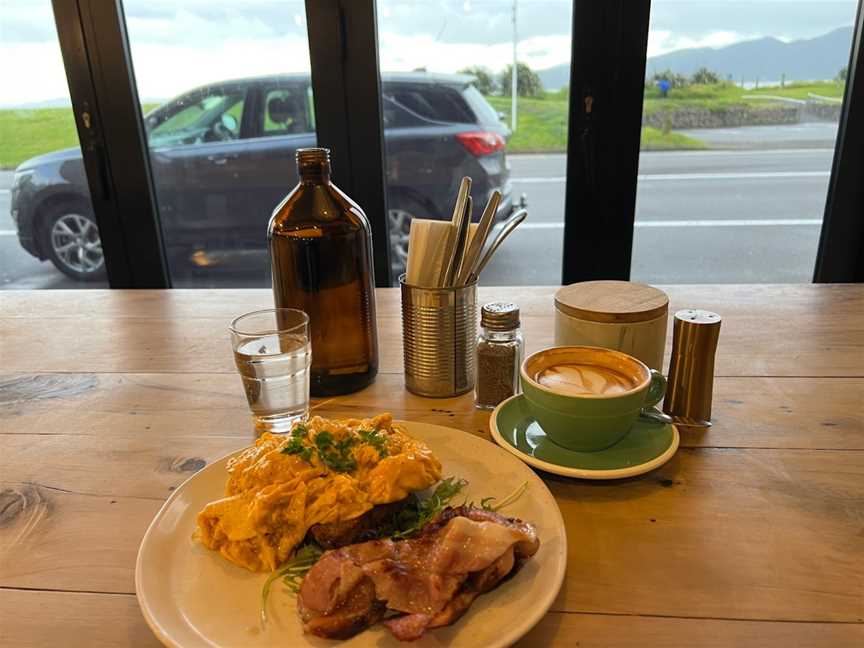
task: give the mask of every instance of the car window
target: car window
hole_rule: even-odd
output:
[[[169,143],[191,143],[205,141],[234,140],[240,137],[244,105],[244,94],[240,92],[215,93],[211,92],[203,96],[182,98],[162,113],[161,120],[156,115],[156,122],[149,131],[152,144]]]
[[[384,128],[401,128],[422,125],[428,123],[417,117],[414,113],[410,112],[393,100],[390,96],[384,95],[382,103],[382,116]]]
[[[264,113],[263,132],[264,136],[307,133],[312,131],[309,116],[307,110],[307,93],[302,87],[294,88],[275,88],[264,91]]]
[[[430,85],[404,86],[394,85],[386,89],[386,94],[399,104],[422,118],[437,121],[461,123],[474,123],[476,119],[459,92],[452,88],[428,84]]]
[[[462,95],[475,114],[479,123],[485,125],[491,126],[502,124],[498,114],[473,84],[463,89]]]

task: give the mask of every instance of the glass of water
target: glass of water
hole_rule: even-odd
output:
[[[252,412],[258,432],[287,433],[295,421],[305,419],[309,411],[309,371],[311,360],[311,347],[309,333],[309,318],[304,311],[285,308],[278,308],[251,312],[236,318],[230,325],[235,364],[241,376],[248,403]]]

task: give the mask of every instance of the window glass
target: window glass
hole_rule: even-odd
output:
[[[495,236],[504,222],[525,202],[530,215],[500,247],[480,278],[484,285],[559,284],[561,272],[571,40],[572,0],[521,0],[517,2],[377,0],[377,16],[385,133],[385,160],[393,279],[404,270],[411,224],[415,218],[450,220],[461,177],[472,178],[473,221],[478,221],[494,189],[504,195],[491,236]],[[517,84],[516,102],[511,95],[514,58]]]
[[[18,289],[107,287],[104,257],[85,172],[50,0],[4,0],[0,14],[0,72],[0,289]]]
[[[634,280],[662,283],[753,283],[810,282],[813,274],[843,96],[857,2],[853,0],[792,1],[658,0],[652,1],[646,73],[632,271]]]
[[[175,287],[264,287],[270,285],[266,230],[273,209],[296,184],[295,150],[317,144],[311,109],[309,52],[304,3],[267,0],[188,2],[180,0],[124,0],[124,8],[137,87],[147,127],[151,169],[160,224],[172,282]]]

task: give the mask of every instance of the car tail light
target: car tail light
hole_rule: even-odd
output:
[[[456,139],[473,155],[478,157],[488,155],[505,148],[506,143],[503,137],[497,133],[489,132],[469,132],[456,134]]]

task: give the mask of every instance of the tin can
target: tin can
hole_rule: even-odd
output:
[[[422,288],[405,283],[405,274],[399,277],[401,291],[404,371],[406,389],[418,395],[432,397],[452,397],[473,390],[475,382],[475,347],[477,332],[476,280],[465,286],[441,288]]]

